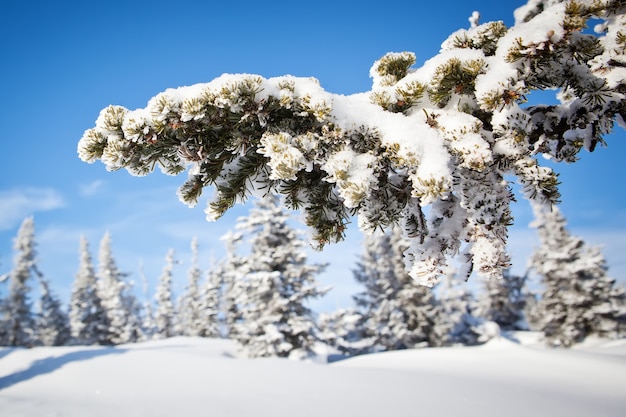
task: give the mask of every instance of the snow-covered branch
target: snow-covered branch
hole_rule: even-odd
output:
[[[134,175],[146,175],[158,167],[168,175],[188,171],[189,178],[179,189],[180,200],[194,206],[205,187],[214,186],[216,191],[206,210],[208,219],[217,219],[232,206],[254,194],[277,193],[293,208],[302,208],[319,246],[340,240],[352,215],[358,216],[359,226],[365,231],[400,223],[412,244],[406,255],[411,275],[423,284],[432,285],[443,271],[447,258],[461,253],[469,271],[474,270],[485,276],[500,276],[509,265],[506,244],[512,194],[504,175],[512,175],[523,185],[524,196],[542,204],[555,204],[559,198],[557,175],[535,159],[541,153],[554,160],[573,162],[582,148],[592,151],[612,129],[615,120],[625,125],[626,61],[626,6],[618,0],[531,1],[516,12],[517,23],[508,29],[501,21],[478,24],[476,17],[470,29],[457,31],[443,42],[441,52],[417,69],[413,52],[389,53],[371,66],[372,92],[343,96],[324,91],[314,79],[286,76],[267,79],[253,74],[225,75],[205,84],[166,90],[150,100],[145,108],[131,111],[117,105],[103,109],[94,128],[87,130],[77,146],[81,160],[92,163],[99,158],[110,171],[125,168]],[[558,90],[557,104],[526,104],[535,90]],[[600,20],[593,34],[584,28],[590,18]]]

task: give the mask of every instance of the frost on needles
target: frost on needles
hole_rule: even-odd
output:
[[[510,204],[513,199],[508,177],[520,182],[525,197],[539,204],[553,205],[559,198],[557,174],[539,163],[537,156],[573,163],[582,148],[592,152],[617,122],[625,127],[626,59],[626,6],[620,0],[532,1],[515,11],[516,23],[508,28],[501,22],[478,23],[474,20],[470,29],[458,30],[443,42],[440,53],[415,69],[416,57],[412,52],[389,53],[373,64],[370,73],[374,83],[371,92],[345,96],[324,91],[315,79],[286,76],[267,79],[253,74],[224,75],[208,83],[167,90],[152,98],[144,109],[131,110],[113,105],[102,110],[95,127],[86,131],[78,144],[78,155],[88,163],[100,159],[110,171],[125,168],[133,175],[147,175],[156,167],[173,176],[187,170],[188,178],[178,190],[180,200],[193,207],[206,186],[215,190],[206,210],[208,220],[217,219],[236,203],[266,193],[282,194],[289,207],[302,209],[318,247],[341,240],[351,216],[357,216],[360,229],[369,231],[399,223],[411,244],[406,253],[407,267],[414,278],[427,286],[435,283],[444,270],[448,258],[456,256],[464,263],[467,275],[473,270],[486,277],[500,277],[510,263],[506,249],[507,229],[512,222]],[[534,90],[557,90],[558,104],[528,104]],[[599,22],[592,30],[586,27],[591,18]]]

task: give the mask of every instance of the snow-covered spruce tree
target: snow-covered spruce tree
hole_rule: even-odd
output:
[[[230,231],[220,238],[225,242],[226,255],[225,259],[217,265],[217,269],[215,273],[221,277],[222,285],[222,295],[220,305],[222,334],[227,338],[235,340],[237,332],[237,325],[241,320],[241,312],[237,303],[238,293],[241,288],[237,285],[237,281],[241,274],[242,268],[245,261],[243,257],[237,253],[237,248],[242,244],[243,235],[238,232]]]
[[[141,324],[138,314],[139,306],[135,297],[132,292],[132,285],[125,281],[125,274],[120,271],[112,254],[110,233],[106,232],[100,243],[97,287],[99,296],[108,319],[107,341],[111,344],[119,344],[137,341],[141,336]]]
[[[102,305],[102,301],[97,290],[97,279],[92,260],[87,239],[81,235],[79,253],[79,268],[74,281],[70,297],[69,316],[70,329],[73,343],[83,345],[102,345],[111,343],[108,337],[109,319]]]
[[[540,332],[542,329],[542,322],[543,318],[539,306],[540,292],[541,291],[537,290],[527,292],[526,297],[524,314],[528,325],[528,330],[533,331]]]
[[[181,334],[188,336],[211,337],[215,337],[219,336],[219,331],[218,314],[219,310],[221,278],[216,270],[209,270],[206,274],[206,279],[204,283],[201,282],[202,272],[198,267],[198,243],[196,237],[191,242],[192,254],[192,263],[188,273],[189,275],[189,282],[185,292],[181,297],[179,304],[178,315],[179,330]]]
[[[126,343],[135,342],[147,339],[143,333],[144,317],[143,306],[134,294],[133,295],[134,282],[125,283],[128,289],[124,295],[124,300],[125,310],[128,311],[127,331],[126,335],[127,339]]]
[[[506,270],[502,279],[487,279],[483,280],[483,288],[477,300],[476,309],[476,315],[486,320],[497,323],[501,330],[509,331],[522,330],[528,330],[528,325],[525,316],[525,311],[528,295],[525,291],[525,286],[526,276],[512,274],[510,270]]]
[[[443,319],[437,323],[439,334],[445,334],[444,345],[474,345],[488,341],[492,337],[498,335],[498,330],[484,320],[475,314],[475,300],[473,294],[468,288],[464,279],[461,278],[456,270],[450,268],[447,272],[445,278],[438,289],[438,299],[440,307],[443,311]]]
[[[200,288],[200,280],[202,276],[202,272],[198,267],[198,243],[197,238],[193,238],[191,243],[192,257],[191,265],[188,272],[189,280],[185,291],[179,299],[178,312],[178,330],[181,335],[190,336],[202,336],[203,328],[203,321],[201,309]]]
[[[443,335],[436,333],[436,324],[441,313],[431,289],[415,282],[409,275],[404,266],[404,253],[410,244],[403,238],[401,229],[396,227],[386,233],[376,233],[364,236],[364,252],[361,256],[354,274],[355,279],[365,287],[364,292],[358,294],[353,298],[365,318],[364,331],[367,338],[373,342],[370,350],[379,351],[406,349],[421,345],[435,346],[443,344]]]
[[[2,286],[0,285],[0,346],[3,346],[5,343],[5,337],[6,335],[4,325],[5,304],[6,302],[5,298],[1,292]],[[10,274],[6,273],[0,275],[0,284],[3,284],[8,280]]]
[[[31,288],[29,284],[34,275],[38,276],[37,261],[34,221],[33,217],[27,217],[22,223],[13,243],[15,254],[13,268],[8,274],[9,286],[9,292],[2,305],[0,328],[4,339],[0,341],[3,346],[14,346],[31,347],[35,342],[35,323],[31,306],[30,295]]]
[[[219,268],[213,266],[207,272],[205,282],[200,288],[199,300],[200,304],[199,311],[200,309],[199,336],[206,337],[220,337],[220,305],[222,293],[222,279]]]
[[[243,235],[248,237],[250,248],[249,254],[243,257],[243,262],[235,283],[237,297],[235,302],[241,313],[241,321],[235,324],[236,330],[235,339],[246,357],[289,357],[295,359],[303,359],[312,356],[315,341],[316,323],[312,312],[307,305],[308,301],[325,293],[316,283],[315,275],[322,271],[323,266],[308,264],[304,248],[305,242],[288,223],[289,215],[284,211],[278,198],[270,195],[259,200],[248,216],[238,219],[237,228]]]
[[[62,346],[67,344],[71,341],[71,336],[68,315],[63,311],[61,301],[50,291],[49,284],[41,275],[39,279],[41,291],[40,298],[39,307],[35,323],[37,344],[45,346]]]
[[[366,318],[358,309],[352,308],[343,308],[329,313],[320,313],[318,319],[318,336],[321,341],[338,350],[341,354],[349,357],[366,353],[370,353],[375,342],[375,338],[367,333],[365,324]]]
[[[538,232],[541,244],[530,259],[530,267],[542,278],[543,290],[538,307],[542,321],[542,329],[546,342],[551,345],[569,347],[591,335],[607,338],[617,338],[626,334],[626,297],[624,288],[615,285],[615,280],[609,277],[607,271],[606,261],[599,248],[587,246],[581,238],[571,235],[566,228],[565,218],[556,207],[550,212],[536,206],[536,220],[534,224]]]
[[[102,161],[108,170],[126,169],[134,175],[147,175],[157,166],[170,175],[188,170],[189,177],[179,190],[179,199],[193,207],[207,185],[217,189],[207,208],[207,219],[215,219],[246,196],[268,192],[283,194],[288,207],[301,208],[319,246],[342,239],[351,215],[357,214],[361,228],[371,230],[403,220],[405,236],[412,241],[408,254],[410,274],[423,284],[432,285],[443,272],[449,256],[461,255],[460,260],[485,277],[500,277],[510,264],[505,247],[511,222],[509,177],[521,183],[524,196],[539,203],[551,205],[559,199],[557,175],[535,158],[541,153],[556,161],[574,162],[582,148],[592,152],[612,129],[615,119],[623,126],[626,115],[626,6],[622,0],[533,1],[516,11],[516,23],[510,28],[500,21],[486,23],[453,32],[443,43],[439,53],[415,69],[416,57],[412,52],[389,53],[373,64],[370,71],[374,83],[370,94],[338,95],[324,91],[315,79],[286,76],[267,79],[253,75],[225,75],[205,84],[166,90],[150,100],[145,108],[131,111],[121,106],[109,106],[100,113],[95,127],[86,131],[78,144],[78,155],[84,162]],[[524,104],[535,90],[557,90],[558,105]],[[590,18],[598,21],[595,34],[584,30]]]
[[[144,300],[142,304],[141,324],[142,332],[142,340],[148,340],[152,339],[156,331],[156,326],[154,321],[153,304],[149,292],[149,288],[148,281],[145,275],[142,260],[139,265],[139,273],[142,284]]]
[[[179,334],[177,326],[177,320],[172,287],[173,268],[176,263],[174,250],[170,249],[166,256],[166,263],[162,271],[157,288],[155,296],[156,304],[156,308],[154,320],[155,324],[155,338],[167,338],[175,336]]]

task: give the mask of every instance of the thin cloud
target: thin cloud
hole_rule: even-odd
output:
[[[90,197],[96,195],[103,187],[105,185],[105,181],[101,180],[96,180],[86,184],[82,184],[79,189],[80,193],[83,197]]]
[[[36,212],[49,211],[64,207],[65,203],[61,195],[55,189],[49,188],[21,188],[10,190],[0,191],[0,230],[9,230],[16,227],[24,218]]]

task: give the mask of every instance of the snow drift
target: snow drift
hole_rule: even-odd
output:
[[[408,415],[441,416],[622,416],[626,408],[626,340],[588,345],[572,350],[549,350],[536,344],[517,343],[501,338],[479,347],[428,348],[366,355],[329,364],[291,361],[284,359],[238,359],[233,343],[225,340],[177,337],[165,340],[111,347],[4,348],[0,350],[0,408],[2,416],[148,416],[152,417],[165,416],[371,416]]]

